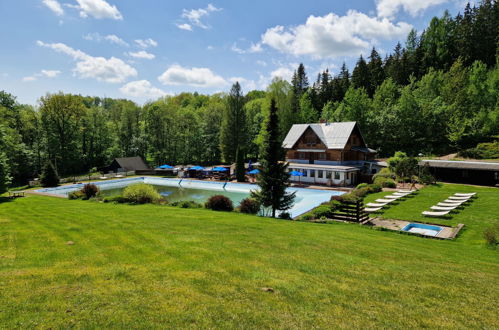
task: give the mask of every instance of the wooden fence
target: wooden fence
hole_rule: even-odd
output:
[[[341,203],[337,210],[332,214],[332,219],[337,220],[347,221],[354,222],[362,222],[368,219],[368,214],[364,210],[364,204],[362,201],[352,202],[341,201]]]

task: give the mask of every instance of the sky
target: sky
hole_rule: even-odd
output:
[[[205,94],[227,91],[236,80],[240,82],[244,93],[254,89],[265,89],[275,76],[289,80],[299,63],[304,63],[309,79],[314,80],[318,73],[327,68],[335,75],[344,61],[352,69],[360,54],[368,56],[373,46],[383,55],[391,51],[398,41],[404,42],[409,31],[413,28],[419,31],[425,28],[433,16],[439,16],[447,9],[453,16],[464,8],[465,2],[461,0],[354,0],[346,1],[328,0],[298,1],[292,0],[212,1],[124,0],[0,0],[0,88],[16,96],[19,102],[36,105],[41,96],[59,91],[84,95],[130,99],[140,104],[162,96],[195,91]]]

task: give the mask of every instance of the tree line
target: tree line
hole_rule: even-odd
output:
[[[383,60],[374,47],[366,61],[361,55],[351,74],[345,63],[335,76],[326,70],[310,85],[304,65],[299,65],[290,82],[275,78],[265,91],[251,91],[244,95],[239,83],[235,83],[229,92],[210,95],[187,93],[160,98],[140,106],[129,100],[93,97],[60,93],[43,95],[36,107],[18,103],[13,95],[0,90],[0,175],[9,176],[14,183],[21,184],[40,173],[46,161],[50,160],[61,175],[78,174],[105,166],[115,157],[141,156],[152,165],[171,164],[195,164],[206,165],[235,162],[237,158],[259,160],[265,135],[262,128],[270,110],[271,100],[275,102],[280,142],[293,124],[317,122],[321,119],[332,121],[358,121],[368,145],[377,150],[379,156],[389,156],[400,150],[410,155],[447,153],[473,147],[478,143],[492,141],[499,135],[499,68],[497,64],[499,25],[499,5],[497,1],[484,1],[477,7],[466,6],[464,13],[451,17],[447,12],[441,18],[434,18],[422,33],[411,31],[404,46],[399,44]]]

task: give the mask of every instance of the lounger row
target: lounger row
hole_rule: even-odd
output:
[[[440,202],[436,205],[429,208],[433,211],[425,211],[421,214],[428,217],[439,217],[447,215],[452,211],[456,209],[461,206],[472,198],[477,194],[475,193],[457,193],[452,196],[442,202]]]
[[[370,213],[376,212],[380,210],[384,207],[395,201],[396,200],[406,197],[417,191],[415,190],[399,190],[391,195],[385,196],[381,199],[377,199],[374,203],[367,203],[366,205],[367,207],[363,209],[365,212]]]

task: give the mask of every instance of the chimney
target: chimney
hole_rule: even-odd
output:
[[[320,124],[324,124],[328,122],[324,119],[320,119]]]

